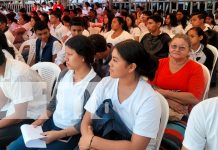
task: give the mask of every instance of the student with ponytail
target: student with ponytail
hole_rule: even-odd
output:
[[[153,147],[155,142],[150,142],[151,140],[156,138],[159,127],[161,111],[160,102],[155,92],[149,84],[142,77],[145,76],[151,80],[154,78],[158,63],[153,59],[150,56],[139,43],[133,40],[126,40],[116,45],[112,53],[112,59],[109,64],[110,66],[110,76],[103,79],[96,87],[92,95],[85,106],[86,112],[82,121],[81,128],[81,132],[82,136],[79,143],[80,150],[88,149],[115,150],[128,150],[132,149],[143,150],[149,147]],[[106,100],[114,106],[108,111],[114,112],[115,120],[119,118],[124,125],[125,129],[115,124],[118,122],[114,122],[113,126],[109,125],[109,128],[121,128],[122,132],[126,137],[125,131],[128,131],[130,137],[126,139],[118,139],[116,135],[112,136],[108,139],[103,137],[98,134],[95,134],[97,131],[95,127],[97,123],[102,121],[102,119],[93,119],[91,114],[96,114],[101,107]]]

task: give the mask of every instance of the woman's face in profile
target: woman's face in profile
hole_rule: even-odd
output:
[[[118,21],[117,18],[114,18],[112,21],[112,25],[111,25],[113,30],[115,31],[123,27],[122,26]]]
[[[112,58],[109,64],[110,68],[110,76],[113,78],[119,78],[123,77],[127,75],[129,71],[129,67],[128,67],[129,65],[127,63],[121,56],[116,48],[114,48],[112,52]]]

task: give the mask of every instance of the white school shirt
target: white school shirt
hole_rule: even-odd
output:
[[[141,31],[139,27],[133,27],[135,28],[131,27],[130,29],[130,33],[133,37],[137,36],[140,37],[141,33]]]
[[[50,31],[51,35],[54,35],[52,36],[56,37],[60,42],[62,38],[66,35],[67,35],[67,34],[69,30],[67,27],[66,27],[61,23],[56,27],[54,29],[54,25],[51,25],[50,27]]]
[[[85,109],[90,113],[94,114],[99,106],[102,104],[105,99],[111,99],[113,105],[113,109],[118,113],[124,123],[129,129],[129,130],[138,135],[151,138],[152,139],[147,148],[148,149],[153,149],[155,144],[155,139],[157,135],[159,128],[161,112],[161,107],[159,99],[157,95],[150,85],[144,80],[140,78],[136,88],[132,94],[124,101],[120,104],[118,97],[118,85],[119,79],[115,79],[110,77],[104,77],[99,83],[96,87],[87,103],[86,102]]]
[[[215,97],[201,102],[193,108],[189,117],[184,139],[183,144],[187,149],[192,150],[203,150],[206,146],[206,149],[211,150],[217,150],[218,146],[218,101],[218,97]]]
[[[161,29],[160,30],[165,33],[166,33],[172,38],[177,34],[183,34],[186,32],[182,29],[184,28],[180,25],[179,25],[175,27],[171,27],[169,30],[168,26],[165,26],[161,27]]]
[[[17,104],[20,104],[26,102],[28,102],[27,115],[27,117],[32,119],[36,119],[40,116],[41,112],[45,111],[46,109],[47,102],[46,91],[45,93],[46,88],[46,84],[42,82],[41,77],[33,70],[31,70],[29,66],[22,62],[16,60],[10,59],[6,59],[6,64],[4,76],[0,75],[0,87],[7,98],[10,99],[9,105],[6,116],[8,116],[14,113],[15,111],[15,107],[13,107]]]
[[[78,123],[82,117],[83,112],[84,94],[86,88],[91,80],[96,76],[96,74],[92,68],[91,70],[85,77],[85,78],[78,82],[77,83],[73,82],[74,71],[73,70],[69,70],[62,79],[59,83],[58,85],[57,96],[56,94],[57,103],[55,111],[53,116],[54,124],[58,127],[64,129],[70,127],[72,127]]]
[[[105,34],[105,38],[108,44],[109,43],[110,43],[114,46],[119,43],[128,39],[133,39],[134,41],[134,38],[131,34],[126,31],[124,31],[117,37],[113,39],[112,37],[111,39],[111,37],[114,32],[112,29],[111,31],[110,31]]]

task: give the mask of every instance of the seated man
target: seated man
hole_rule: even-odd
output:
[[[9,143],[20,135],[20,126],[25,123],[29,123],[36,119],[45,108],[46,110],[46,96],[43,91],[44,86],[40,77],[36,72],[30,69],[27,65],[22,62],[16,60],[10,59],[6,59],[1,48],[0,51],[0,90],[1,88],[0,97],[1,97],[0,104],[0,109],[4,107],[6,111],[6,116],[0,120],[0,150],[4,149]]]
[[[55,60],[55,64],[59,65],[59,66],[62,70],[67,67],[64,65],[65,61],[65,43],[71,38],[77,35],[84,35],[83,33],[84,29],[84,25],[83,21],[81,17],[75,17],[71,20],[70,25],[70,33],[66,33],[70,36],[65,36],[65,39],[63,41],[64,44],[63,45],[62,50],[57,53],[57,56]]]
[[[92,42],[95,47],[95,60],[93,66],[94,69],[98,75],[102,78],[108,76],[109,76],[109,63],[111,59],[111,46],[108,44],[107,46],[106,40],[102,35],[98,34],[94,34],[90,36],[89,35],[89,40],[90,38]]]
[[[50,18],[50,24],[51,22],[50,31],[51,35],[55,37],[59,40],[61,41],[62,39],[68,32],[69,31],[67,27],[66,27],[62,24],[61,19],[62,12],[58,11],[53,11],[52,13],[51,11]]]
[[[166,33],[161,32],[160,28],[163,22],[163,19],[158,15],[154,15],[149,17],[148,16],[148,20],[147,27],[150,33],[145,34],[142,39],[141,42],[146,51],[152,55],[156,56],[157,58],[161,58],[168,57],[169,49],[168,43],[169,43],[171,39],[169,35]]]
[[[182,150],[202,150],[204,149],[213,150],[217,149],[218,145],[218,130],[217,126],[218,118],[217,116],[218,112],[218,97],[214,97],[214,98],[209,99],[200,103],[193,108],[189,118],[185,134],[185,137],[183,142],[183,146]]]
[[[48,62],[54,62],[55,59],[58,51],[61,50],[62,46],[59,40],[50,34],[50,32],[48,26],[45,22],[37,22],[34,27],[35,32],[38,38],[36,41],[36,52],[35,63],[47,61]]]

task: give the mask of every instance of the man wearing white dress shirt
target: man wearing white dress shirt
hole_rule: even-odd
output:
[[[72,31],[68,32],[68,34],[67,38],[68,39],[64,40],[63,48],[62,46],[61,52],[60,50],[57,54],[56,60],[55,58],[55,63],[62,69],[63,69],[67,66],[64,65],[65,61],[65,45],[66,41],[67,41],[72,37],[76,36],[77,35],[82,35],[80,34],[87,36],[84,33],[84,25],[83,21],[81,17],[75,17],[71,20],[70,25],[71,25],[70,30]]]
[[[36,41],[36,49],[35,62],[32,63],[45,62],[54,62],[55,59],[57,55],[58,51],[60,51],[62,47],[62,45],[60,41],[58,39],[51,35],[48,27],[47,23],[40,21],[41,22],[37,22],[34,27],[35,32],[38,38]]]
[[[51,12],[50,17],[50,22],[52,25],[50,27],[50,31],[51,35],[55,37],[60,41],[62,41],[62,39],[68,32],[69,31],[67,27],[64,26],[61,22],[61,18],[62,14],[61,12],[57,10],[58,11],[55,11]]]

